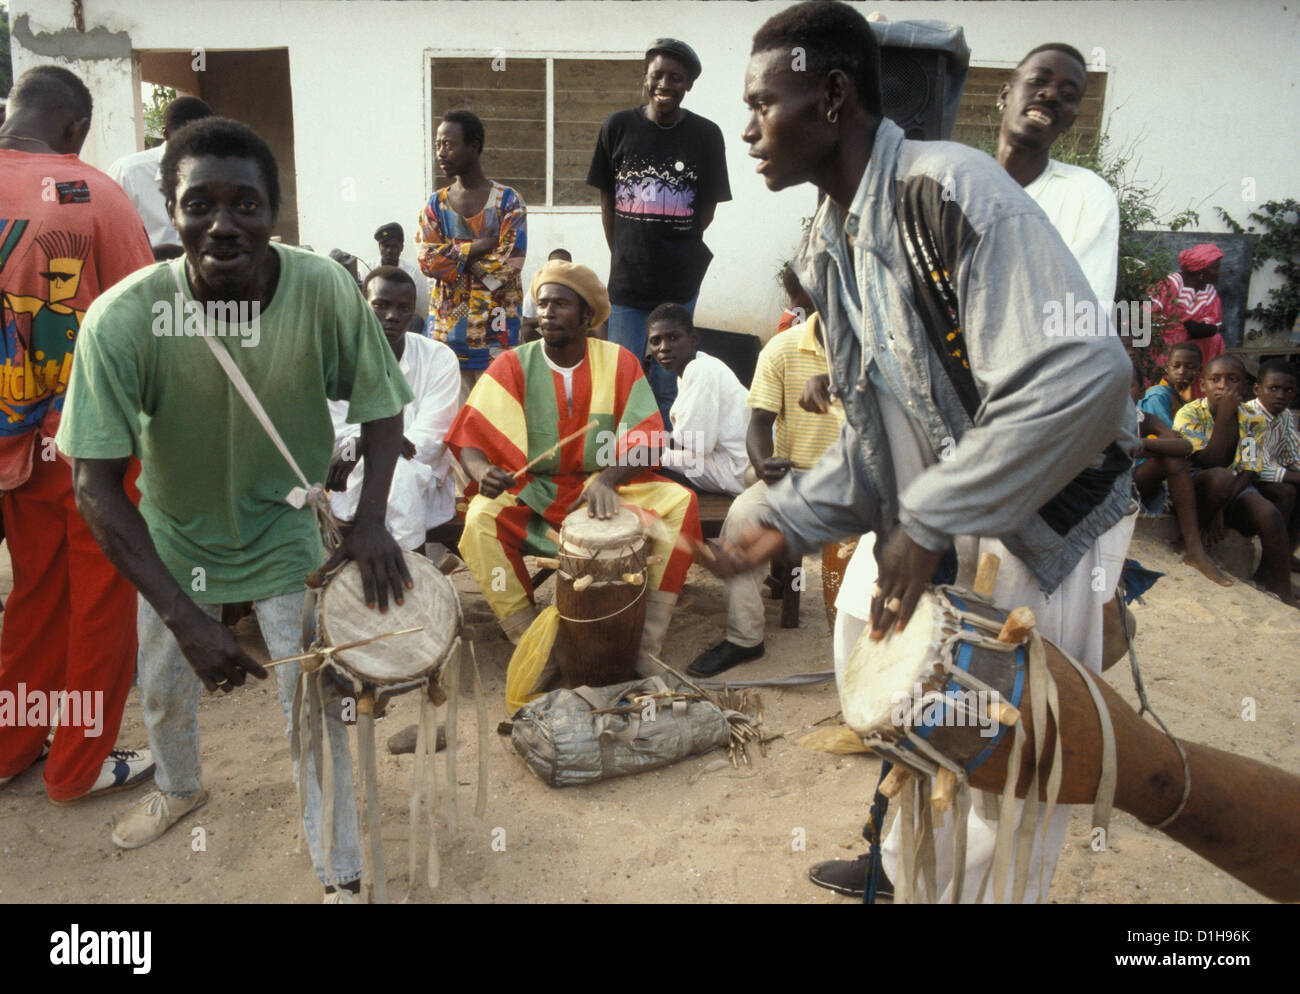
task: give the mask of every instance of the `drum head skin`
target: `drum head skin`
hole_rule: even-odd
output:
[[[417,680],[441,668],[460,630],[460,607],[454,585],[425,557],[404,551],[405,562],[415,587],[404,592],[401,606],[394,603],[390,594],[387,612],[366,607],[359,566],[350,561],[333,575],[319,597],[318,616],[319,637],[325,645],[336,646],[391,632],[423,626],[423,631],[381,640],[333,655],[335,663],[365,684],[382,687]]]
[[[621,507],[610,519],[604,520],[591,516],[585,506],[566,515],[562,525],[562,546],[569,549],[587,551],[593,553],[608,549],[619,549],[640,544],[643,540],[644,529],[641,519],[634,511]]]
[[[892,718],[900,694],[910,696],[923,671],[934,666],[939,635],[935,628],[939,613],[935,594],[927,590],[922,595],[904,632],[893,632],[880,641],[870,641],[868,627],[859,639],[847,662],[840,690],[841,704],[845,723],[865,738],[895,729]]]

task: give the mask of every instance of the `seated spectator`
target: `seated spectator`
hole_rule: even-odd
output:
[[[747,402],[751,410],[746,448],[758,481],[733,501],[720,533],[724,543],[733,543],[758,524],[767,506],[767,488],[784,478],[789,472],[810,469],[839,435],[844,416],[841,403],[828,397],[823,386],[816,407],[800,403],[810,379],[826,375],[827,359],[818,315],[811,313],[807,321],[773,337],[760,353]],[[690,674],[707,678],[763,655],[765,614],[761,595],[764,567],[728,579],[724,585],[727,618],[725,639],[697,657],[689,668]]]
[[[1207,366],[1210,360],[1225,353],[1225,345],[1221,334],[1222,320],[1222,307],[1215,285],[1220,274],[1220,261],[1224,254],[1214,243],[1204,243],[1179,253],[1180,271],[1171,274],[1152,291],[1153,313],[1163,315],[1170,323],[1163,333],[1163,340],[1166,346],[1189,340],[1195,343],[1202,353],[1202,367]],[[1202,397],[1198,386],[1194,397]],[[1164,359],[1162,355],[1157,361],[1163,366]]]
[[[1151,387],[1140,401],[1141,373],[1134,364],[1132,396],[1139,406],[1139,435],[1142,439],[1144,455],[1135,465],[1134,478],[1145,512],[1153,516],[1161,515],[1171,498],[1178,525],[1185,564],[1193,567],[1221,586],[1230,586],[1233,582],[1211,560],[1202,543],[1196,510],[1195,491],[1187,461],[1193,450],[1191,442],[1170,427],[1175,415],[1164,416],[1167,394],[1173,395],[1173,402],[1181,408],[1181,399],[1169,385]],[[1184,359],[1175,375],[1181,377],[1187,364],[1194,363],[1199,370],[1200,352],[1195,347],[1184,344],[1171,353],[1167,368]],[[1154,413],[1153,407],[1160,407],[1161,413]]]
[[[1244,409],[1263,418],[1266,424],[1263,448],[1264,465],[1257,485],[1261,492],[1276,505],[1288,523],[1288,538],[1292,551],[1291,570],[1300,570],[1300,561],[1293,555],[1300,540],[1300,501],[1296,498],[1300,489],[1300,432],[1297,428],[1297,413],[1290,409],[1297,396],[1297,375],[1295,367],[1283,359],[1271,359],[1261,365],[1254,389],[1255,398],[1244,405]]]
[[[1222,355],[1206,363],[1201,383],[1205,396],[1182,406],[1175,417],[1174,428],[1192,443],[1191,465],[1196,469],[1194,480],[1200,524],[1207,545],[1221,539],[1225,524],[1246,535],[1259,535],[1261,546],[1261,565],[1252,579],[1263,584],[1287,604],[1296,605],[1290,578],[1291,549],[1288,545],[1286,524],[1280,512],[1254,485],[1263,467],[1263,453],[1266,425],[1263,418],[1243,409],[1241,390],[1246,378],[1245,368],[1235,356]]]
[[[745,489],[747,413],[745,389],[731,369],[719,359],[699,350],[699,338],[689,310],[680,304],[666,303],[653,310],[647,320],[649,350],[656,363],[679,378],[678,392],[670,408],[671,433],[660,460],[662,474],[697,491],[738,495]]]
[[[384,266],[397,266],[410,276],[416,289],[416,303],[414,313],[413,326],[407,330],[422,332],[428,312],[430,299],[428,281],[415,264],[401,256],[406,244],[404,230],[398,222],[390,222],[377,229],[374,236],[378,249],[378,257],[366,267],[371,270]]]
[[[425,545],[427,531],[454,517],[453,458],[446,448],[444,439],[459,406],[460,368],[455,352],[440,342],[407,332],[415,309],[416,287],[412,276],[396,266],[381,266],[369,271],[364,288],[366,299],[374,311],[414,398],[403,410],[403,441],[389,491],[386,526],[402,549],[419,552]],[[330,401],[329,405],[337,441],[327,480],[333,513],[342,521],[352,521],[357,509],[365,470],[360,464],[365,454],[360,425],[347,423],[348,401]]]
[[[701,535],[696,496],[689,490],[650,472],[664,425],[637,356],[613,343],[590,339],[587,333],[607,319],[610,307],[607,291],[590,268],[556,260],[547,262],[532,279],[531,291],[537,300],[542,341],[524,344],[497,357],[478,381],[448,433],[448,444],[479,491],[469,503],[459,550],[508,638],[517,643],[537,614],[524,554],[555,556],[558,550],[548,532],[559,528],[568,513],[585,501],[591,515],[608,520],[623,504],[663,523],[648,545],[658,560],[648,569],[645,619],[637,669],[647,675],[658,672],[648,658],[660,653],[673,608],[693,558],[681,537],[699,542]],[[598,427],[554,451],[556,443],[596,420]],[[518,472],[535,460],[541,460],[527,472]]]
[[[1182,342],[1171,346],[1164,358],[1164,374],[1158,384],[1149,387],[1138,403],[1139,410],[1157,416],[1171,427],[1178,411],[1183,405],[1197,398],[1202,369],[1202,359],[1199,347],[1194,342]]]
[[[520,309],[521,316],[519,338],[520,344],[539,339],[537,311],[536,301],[530,293],[524,295],[524,299]],[[567,249],[559,248],[548,253],[547,260],[558,260],[572,263],[572,255]],[[593,332],[590,337],[604,337]]]

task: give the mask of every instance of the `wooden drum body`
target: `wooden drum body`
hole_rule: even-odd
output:
[[[566,686],[607,686],[637,678],[635,666],[645,619],[647,550],[642,521],[635,513],[622,507],[609,521],[591,517],[585,507],[568,514],[562,526],[559,545],[556,603],[560,618],[554,656]]]

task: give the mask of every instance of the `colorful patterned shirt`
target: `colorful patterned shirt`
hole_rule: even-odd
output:
[[[1231,468],[1235,471],[1246,471],[1261,473],[1264,467],[1264,442],[1267,425],[1262,417],[1249,411],[1247,404],[1243,403],[1237,409],[1238,429],[1238,448]],[[1210,411],[1207,398],[1200,398],[1183,405],[1176,414],[1173,427],[1192,443],[1193,453],[1203,450],[1209,442],[1214,430],[1214,416]]]
[[[1260,472],[1260,479],[1267,482],[1281,481],[1287,470],[1300,471],[1300,432],[1297,428],[1297,411],[1285,410],[1277,418],[1269,414],[1257,398],[1242,406],[1248,411],[1263,418],[1266,424],[1263,445],[1263,468]]]
[[[526,252],[526,206],[514,188],[492,181],[492,189],[482,210],[472,218],[464,218],[453,209],[447,199],[448,188],[438,189],[419,216],[418,260],[421,271],[430,279],[430,299],[426,334],[450,346],[456,353],[464,370],[483,370],[490,364],[492,353],[518,345],[521,302],[521,274]],[[498,239],[494,250],[467,264],[470,242],[486,236]]]

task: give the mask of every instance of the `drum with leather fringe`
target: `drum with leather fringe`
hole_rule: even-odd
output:
[[[414,887],[417,832],[422,813],[427,807],[430,817],[428,882],[431,888],[437,887],[439,868],[433,817],[436,789],[434,766],[436,706],[446,702],[447,817],[453,832],[456,826],[455,799],[456,711],[462,646],[460,601],[452,582],[423,557],[406,551],[404,559],[414,585],[397,604],[391,595],[386,613],[367,607],[358,565],[349,561],[323,581],[316,573],[307,579],[315,598],[309,598],[304,625],[305,651],[293,709],[291,739],[295,762],[310,748],[321,783],[323,811],[332,811],[333,771],[324,767],[323,680],[327,675],[354,696],[357,719],[358,761],[369,839],[364,879],[377,903],[387,902],[386,882],[380,834],[373,718],[377,702],[414,690],[422,695],[410,808],[411,826],[410,885]],[[332,818],[325,817],[322,826],[324,851],[332,847]],[[305,786],[299,777],[300,800],[305,800]],[[480,764],[480,808],[484,798]],[[485,727],[486,717],[480,712],[480,725]]]
[[[556,604],[560,617],[554,655],[565,687],[606,686],[636,679],[636,661],[646,614],[647,549],[642,518],[624,506],[606,521],[590,515],[585,507],[570,513],[563,522],[559,542]]]
[[[959,900],[970,786],[982,792],[985,811],[997,810],[998,834],[993,865],[994,895],[1002,895],[1009,875],[1018,901],[1041,802],[1046,805],[1041,822],[1048,823],[1054,805],[1093,803],[1093,828],[1106,829],[1112,804],[1166,834],[1266,896],[1281,901],[1300,901],[1300,777],[1263,763],[1171,737],[1145,721],[1110,686],[1036,633],[1032,613],[1023,607],[1006,614],[972,593],[954,588],[930,588],[903,632],[873,643],[865,632],[851,655],[840,691],[845,719],[867,747],[897,764],[880,789],[888,796],[901,795],[903,886],[904,899],[923,875],[933,895],[933,844],[927,851],[924,837],[932,811],[943,812],[956,798],[953,897]],[[1016,797],[1027,800],[1018,826],[1011,817]],[[1007,855],[1013,847],[1017,853],[1014,875]]]

